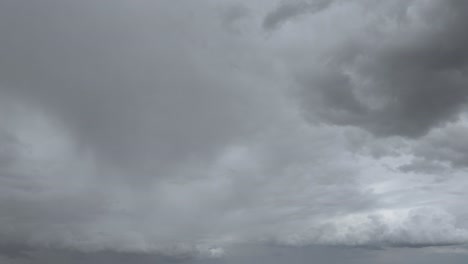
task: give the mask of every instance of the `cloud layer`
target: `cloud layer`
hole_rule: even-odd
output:
[[[230,254],[229,249],[248,244],[309,246],[316,245],[371,247],[425,247],[466,244],[468,227],[464,222],[468,214],[462,202],[466,197],[466,163],[467,39],[464,33],[468,4],[457,0],[372,1],[168,1],[75,1],[41,0],[28,3],[21,1],[6,1],[0,4],[0,33],[2,37],[0,71],[0,247],[9,253],[14,248],[100,254],[105,251],[123,254],[143,253],[178,258],[193,256],[220,258]]]

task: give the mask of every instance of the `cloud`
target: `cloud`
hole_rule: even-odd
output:
[[[206,2],[179,6],[169,1],[117,3],[110,10],[105,3],[64,1],[46,1],[26,5],[20,2],[10,3],[1,9],[2,33],[7,42],[0,50],[3,57],[0,93],[13,103],[4,106],[7,121],[1,125],[18,143],[1,143],[7,152],[2,170],[0,207],[15,213],[0,219],[1,242],[88,252],[106,251],[151,253],[172,256],[196,255],[220,257],[225,245],[257,240],[266,233],[272,233],[278,225],[310,212],[326,215],[338,210],[352,210],[371,203],[358,187],[354,179],[343,181],[343,176],[356,173],[356,168],[346,160],[347,153],[339,154],[340,142],[346,141],[341,132],[328,128],[312,128],[297,115],[296,106],[285,98],[281,86],[285,81],[273,77],[277,69],[269,66],[268,51],[252,54],[263,41],[261,37],[232,35],[223,28],[218,6]],[[336,202],[343,195],[349,196],[347,204]],[[333,159],[335,165],[319,163]],[[318,200],[316,204],[302,200]],[[28,17],[20,18],[22,13],[28,13]],[[232,65],[242,65],[237,71]]]
[[[416,208],[412,209],[383,211],[374,213],[351,215],[313,227],[306,231],[290,237],[280,242],[290,245],[324,244],[329,245],[366,246],[379,247],[421,247],[440,246],[464,244],[468,241],[468,230],[456,227],[455,221],[453,216],[442,210],[433,208]]]
[[[13,262],[27,255],[32,260],[99,259],[110,261],[115,258],[174,261],[216,261],[220,258],[231,258],[236,248],[271,246],[271,241],[295,246],[418,247],[466,243],[466,226],[462,221],[468,214],[462,201],[468,183],[461,175],[465,168],[463,111],[466,98],[466,42],[463,32],[465,4],[455,1],[395,1],[391,3],[351,1],[332,4],[328,1],[275,3],[260,0],[247,3],[235,1],[103,1],[40,0],[29,3],[9,1],[0,4],[0,33],[4,41],[0,48],[0,251],[4,260]],[[443,182],[436,178],[448,171],[454,174]],[[303,17],[286,28],[279,26],[299,16]],[[265,30],[272,34],[265,39]]]
[[[412,160],[406,164],[402,165],[400,169],[404,172],[411,172],[440,175],[449,178],[452,173],[466,170],[466,151],[467,147],[463,139],[466,133],[466,119],[463,114],[459,120],[446,126],[434,129],[425,136],[411,144],[411,150]]]
[[[335,124],[361,127],[379,136],[399,135],[412,138],[424,135],[433,128],[456,120],[467,99],[466,84],[467,48],[467,40],[461,32],[466,21],[463,14],[467,6],[461,2],[453,1],[442,3],[435,1],[398,1],[391,4],[382,4],[371,13],[367,12],[364,6],[356,2],[350,2],[326,11],[329,17],[338,17],[346,13],[347,18],[329,22],[325,19],[315,18],[316,23],[303,23],[301,33],[296,37],[303,40],[304,45],[295,46],[296,50],[289,52],[305,54],[306,58],[290,61],[290,68],[294,69],[305,114],[311,120],[318,120]]]
[[[213,44],[206,41],[212,31],[222,37],[222,30],[207,28],[210,21],[218,22],[216,14],[211,14],[196,5],[176,7],[166,1],[160,1],[150,4],[142,1],[129,5],[120,2],[112,11],[103,5],[86,2],[78,4],[70,2],[45,1],[34,5],[10,4],[4,9],[4,25],[16,23],[15,28],[4,26],[2,33],[7,42],[1,52],[5,59],[2,74],[3,85],[2,93],[27,101],[49,113],[65,125],[81,148],[89,150],[106,162],[130,169],[137,177],[155,173],[161,176],[168,173],[176,160],[210,157],[218,152],[220,147],[240,139],[248,133],[253,133],[268,115],[257,110],[259,89],[248,89],[243,82],[241,74],[227,74],[231,57],[219,62],[217,56],[224,52],[213,45],[226,46],[228,39]],[[7,14],[30,12],[33,9],[24,22]],[[188,18],[193,10],[206,18]],[[242,119],[248,112],[254,118],[247,120]]]
[[[457,124],[459,125],[450,126],[444,129],[437,130],[425,137],[420,143],[415,146],[414,154],[417,156],[422,158],[427,161],[441,162],[446,163],[453,167],[459,167],[463,168],[467,166],[467,153],[468,147],[465,143],[464,137],[468,131],[464,124]]]
[[[328,0],[316,0],[312,1],[289,1],[283,2],[275,9],[267,14],[264,19],[262,25],[265,30],[272,30],[278,28],[282,24],[298,16],[308,14],[312,14],[320,11],[326,8],[332,1]]]

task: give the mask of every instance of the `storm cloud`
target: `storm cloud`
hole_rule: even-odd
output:
[[[467,211],[463,202],[468,198],[466,124],[468,41],[464,33],[468,3],[454,0],[336,1],[197,1],[141,0],[133,1],[5,0],[0,5],[0,263],[148,263],[152,262],[227,263],[260,261],[302,263],[315,257],[318,263],[341,258],[351,259],[351,263],[399,263],[424,256],[450,255],[450,262],[459,263],[468,239]]]
[[[393,6],[399,1],[394,1],[384,10],[385,14],[379,14],[382,10],[369,13],[364,7],[354,3],[346,4],[357,11],[353,21],[354,25],[335,28],[340,35],[313,33],[309,41],[327,42],[321,53],[311,53],[311,63],[296,66],[298,84],[301,88],[302,100],[310,118],[319,118],[331,123],[361,127],[379,136],[399,135],[409,137],[418,137],[427,133],[431,128],[456,120],[463,108],[467,98],[466,82],[467,52],[467,39],[462,32],[466,21],[464,15],[467,5],[460,1],[450,1],[442,3],[431,1],[410,1],[402,6]],[[330,16],[338,16],[341,11],[336,7],[337,11],[329,10]],[[302,51],[306,55],[308,47],[304,46]],[[315,40],[318,36],[326,39]],[[314,30],[319,30],[320,24]]]

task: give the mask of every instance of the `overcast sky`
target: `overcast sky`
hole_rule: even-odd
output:
[[[1,0],[0,5],[0,264],[178,263],[201,264],[274,263],[349,263],[353,264],[446,263],[465,263],[468,256],[468,177],[468,34],[468,1],[460,0],[37,0]]]

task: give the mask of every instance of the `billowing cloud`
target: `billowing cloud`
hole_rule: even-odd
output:
[[[354,10],[353,14],[345,19],[330,22],[320,17],[315,19],[316,23],[312,25],[304,22],[302,26],[307,37],[297,37],[306,41],[294,53],[303,53],[306,59],[292,60],[291,65],[296,73],[302,101],[307,116],[311,119],[320,119],[334,124],[358,126],[380,136],[396,135],[416,137],[426,134],[431,128],[456,120],[467,99],[467,93],[465,88],[467,60],[467,40],[462,32],[466,23],[464,15],[467,5],[459,1],[450,1],[442,3],[435,1],[418,1],[394,2],[376,7],[373,12],[368,12],[365,6],[352,1],[333,9],[327,9],[327,16],[338,17],[349,10]],[[321,52],[309,52],[317,49]]]

